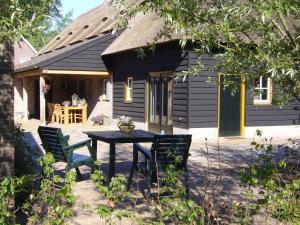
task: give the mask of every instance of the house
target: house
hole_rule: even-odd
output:
[[[28,61],[37,54],[37,52],[35,48],[28,42],[28,40],[23,37],[21,37],[20,41],[16,42],[13,47],[14,49],[14,68],[27,61]],[[23,96],[22,89],[23,84],[21,79],[16,79],[14,85],[14,119],[17,120],[23,117],[23,111],[22,96]]]
[[[205,71],[196,76],[189,77],[185,80],[175,78],[175,74],[189,69],[200,60],[205,66],[216,63],[214,58],[204,55],[199,58],[193,51],[181,49],[179,45],[179,37],[174,34],[170,37],[157,39],[157,35],[164,26],[163,19],[153,12],[138,15],[129,22],[129,27],[114,34],[111,32],[119,15],[117,11],[104,2],[102,5],[82,15],[40,51],[39,55],[15,70],[17,77],[23,80],[23,98],[25,115],[34,115],[44,121],[46,117],[45,101],[59,102],[63,100],[70,99],[70,95],[74,92],[87,99],[89,107],[89,118],[102,112],[114,120],[123,114],[133,118],[137,128],[163,133],[190,133],[195,138],[207,137],[212,138],[227,136],[234,136],[253,137],[257,128],[269,136],[298,136],[300,129],[300,119],[296,103],[282,108],[272,104],[272,84],[270,80],[260,79],[257,83],[256,89],[260,92],[254,95],[250,90],[246,90],[245,84],[238,76],[231,79],[239,79],[240,87],[238,92],[233,96],[228,88],[224,90],[221,81],[213,85],[207,81],[209,76],[213,77],[218,81],[224,79],[224,75],[209,71]],[[146,53],[143,57],[139,57],[139,49],[146,46],[153,41],[157,42],[155,51]],[[42,85],[46,82],[51,82],[52,91],[48,96],[41,93]]]

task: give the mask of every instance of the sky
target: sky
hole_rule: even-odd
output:
[[[104,1],[102,0],[61,0],[62,4],[63,12],[64,14],[70,10],[74,9],[73,10],[73,18],[75,19],[80,15],[99,5]]]

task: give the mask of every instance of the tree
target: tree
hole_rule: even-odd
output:
[[[30,34],[26,37],[30,42],[36,49],[40,49],[45,45],[52,39],[57,35],[67,26],[73,21],[72,16],[73,18],[73,11],[71,10],[66,13],[67,14],[61,15],[60,14],[55,17],[46,17],[42,25],[44,29],[40,29],[39,33],[34,34]]]
[[[273,98],[278,104],[282,104],[292,99],[300,100],[300,52],[299,48],[300,40],[300,1],[296,0],[228,0],[224,1],[220,0],[149,0],[139,5],[131,4],[132,0],[112,0],[112,4],[124,13],[123,22],[127,21],[138,13],[150,11],[156,11],[159,15],[165,19],[166,25],[164,29],[163,35],[170,35],[170,33],[176,33],[181,35],[181,46],[192,43],[192,49],[200,55],[206,53],[210,54],[218,59],[218,65],[210,69],[221,71],[225,73],[244,75],[247,85],[253,88],[256,80],[261,76],[272,79],[273,86],[278,87]],[[203,69],[201,65],[194,69],[190,74],[194,74]]]
[[[38,25],[49,15],[59,13],[58,9],[60,5],[60,0],[0,0],[0,77],[0,178],[9,175],[13,175],[13,159],[14,154],[12,136],[14,124],[13,117],[13,56],[13,43],[19,40],[20,37],[28,33],[35,33],[42,28]]]

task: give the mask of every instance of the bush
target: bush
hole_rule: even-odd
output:
[[[245,204],[240,204],[240,209],[242,209],[244,218],[243,219],[245,223],[249,223],[250,221],[249,217],[256,213],[259,208],[263,208],[275,218],[283,222],[294,222],[297,224],[300,220],[300,178],[299,167],[294,165],[298,163],[298,162],[294,160],[295,155],[290,155],[287,148],[285,158],[277,159],[274,147],[271,143],[272,139],[262,138],[262,143],[258,143],[255,139],[251,144],[251,162],[248,167],[241,170],[241,182],[245,189],[246,197],[247,200]],[[263,134],[259,131],[257,131],[257,137],[261,138]],[[257,157],[252,156],[254,153],[258,153]]]

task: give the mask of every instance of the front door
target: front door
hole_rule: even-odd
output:
[[[240,136],[241,132],[241,106],[240,102],[241,98],[241,78],[236,76],[227,76],[226,79],[227,81],[232,82],[236,85],[236,90],[233,94],[232,90],[232,86],[228,86],[224,88],[224,76],[220,76],[220,97],[219,102],[220,100],[219,117],[219,136],[223,137],[226,136]]]
[[[150,131],[157,132],[165,134],[173,134],[172,115],[173,82],[172,73],[154,73],[148,76],[147,81],[149,85],[149,90],[148,97],[149,95],[148,104],[148,113],[149,117],[148,122]]]

